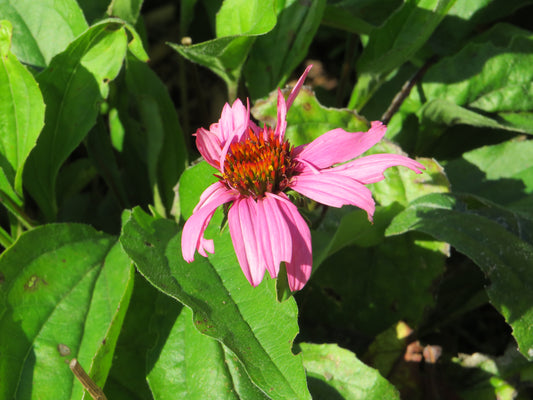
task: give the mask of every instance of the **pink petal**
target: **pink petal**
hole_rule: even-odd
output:
[[[217,207],[233,200],[237,197],[233,192],[220,189],[209,194],[204,200],[201,208],[195,210],[191,216],[186,222],[183,229],[181,241],[182,253],[184,259],[188,262],[193,262],[195,250],[198,250],[200,254],[206,256],[206,251],[213,252],[214,248],[212,241],[204,239],[203,234],[209,223]],[[212,190],[214,185],[209,186],[208,190]]]
[[[348,132],[340,128],[335,129],[325,133],[307,145],[300,146],[295,149],[295,154],[297,154],[297,159],[303,159],[318,168],[327,168],[333,165],[345,162],[353,159],[360,155],[380,141],[386,132],[386,126],[379,122],[375,121],[368,132]]]
[[[334,207],[341,207],[348,204],[356,206],[366,211],[370,219],[374,213],[375,205],[371,192],[364,185],[348,176],[333,172],[326,171],[316,174],[311,173],[298,175],[294,177],[291,183],[291,188],[309,198],[323,204]]]
[[[196,135],[196,144],[198,149],[200,153],[207,162],[212,166],[218,169],[220,168],[219,160],[222,148],[220,140],[218,136],[213,132],[207,130],[203,128],[198,128]]]
[[[307,75],[312,67],[312,65],[309,65],[301,76],[292,90],[288,98],[286,103],[286,107],[287,111],[289,110],[294,100],[298,94],[304,82]],[[278,105],[279,107],[279,102]]]
[[[288,222],[282,211],[282,204],[277,196],[268,193],[265,197],[258,200],[258,218],[260,227],[262,227],[261,232],[263,251],[265,258],[267,270],[272,278],[277,277],[279,271],[280,263],[284,261],[289,262],[292,257],[292,242]]]
[[[201,208],[207,203],[211,202],[217,198],[218,196],[223,195],[227,192],[230,192],[222,182],[218,181],[208,186],[201,195],[199,201],[193,210],[193,214],[194,213]],[[236,196],[238,195],[236,191],[232,191]]]
[[[312,268],[312,255],[311,236],[309,228],[307,224],[298,211],[297,207],[289,201],[285,194],[276,197],[281,200],[278,203],[280,209],[284,214],[283,218],[289,227],[290,241],[292,249],[292,256],[290,261],[286,262],[287,276],[290,289],[294,291],[302,289],[310,277]]]
[[[249,112],[240,99],[236,99],[231,107],[228,103],[224,105],[219,122],[221,140],[225,145],[225,142],[230,141],[235,137],[239,138],[246,129],[247,129],[249,120]]]
[[[286,129],[287,124],[286,119],[287,109],[284,97],[280,89],[278,89],[277,112],[277,121],[275,133],[275,136],[283,139]]]
[[[343,175],[348,176],[364,184],[368,184],[378,182],[385,178],[383,174],[387,168],[397,166],[404,166],[412,170],[417,173],[421,173],[425,168],[423,165],[414,160],[404,156],[396,154],[375,154],[373,155],[365,156],[345,164],[332,168],[330,171],[342,174]]]
[[[266,267],[262,249],[262,242],[259,223],[257,216],[257,204],[253,198],[239,198],[233,204],[229,211],[228,218],[228,222],[231,236],[234,247],[239,263],[244,274],[252,286],[256,286],[262,281]]]

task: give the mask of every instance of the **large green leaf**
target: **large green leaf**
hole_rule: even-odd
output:
[[[55,186],[57,173],[61,165],[69,155],[79,144],[96,121],[96,117],[99,111],[99,103],[108,93],[108,82],[118,74],[126,54],[127,40],[126,30],[123,23],[108,20],[94,26],[72,43],[66,51],[55,57],[50,66],[37,77],[46,105],[45,126],[26,164],[25,177],[27,188],[47,220],[54,220],[57,212]]]
[[[392,71],[410,59],[424,44],[453,5],[456,0],[411,0],[404,2],[403,6],[388,19],[385,24],[370,33],[368,42],[357,62],[358,81],[353,91],[349,104],[349,108],[360,110]]]
[[[87,29],[87,24],[80,8],[75,0],[0,0],[0,17],[11,21],[14,27],[13,52],[21,62],[40,67],[44,67],[48,65],[53,57],[64,50],[71,41]]]
[[[442,59],[430,68],[424,76],[420,90],[413,91],[389,124],[388,137],[405,136],[408,132],[414,137],[416,152],[427,150],[448,126],[463,124],[486,128],[503,129],[516,132],[532,134],[533,106],[533,97],[529,95],[532,85],[533,73],[529,67],[533,61],[533,35],[528,31],[506,24],[498,24],[470,41],[458,53]],[[414,114],[416,118],[416,128],[405,130],[405,119]]]
[[[131,293],[133,268],[129,259],[113,237],[98,232],[88,226],[75,224],[59,224],[39,227],[22,235],[0,258],[0,268],[3,283],[0,287],[1,314],[0,321],[0,364],[0,398],[49,399],[82,399],[83,389],[70,370],[66,361],[76,357],[98,385],[103,386],[111,364],[114,348]]]
[[[172,325],[181,307],[171,299],[175,303],[172,308],[167,301],[162,304],[161,299],[169,297],[156,289],[138,273],[134,273],[134,287],[129,306],[115,350],[112,367],[105,385],[103,389],[108,399],[139,400],[154,400],[146,379],[152,363],[148,363],[147,358],[149,350],[153,352],[156,341],[164,342],[168,334],[169,329],[153,329],[152,318],[163,318],[168,321],[168,325]]]
[[[39,88],[32,75],[27,71],[10,51],[12,30],[11,25],[8,21],[0,21],[0,85],[3,89],[0,93],[0,190],[4,196],[8,196],[14,204],[22,207],[22,173],[25,162],[31,150],[35,145],[38,136],[44,124],[44,103]]]
[[[168,296],[166,301],[159,304],[156,321],[152,324],[152,328],[157,332],[168,330],[167,325],[174,322],[167,337],[162,335],[151,354],[155,362],[148,376],[148,381],[155,399],[166,399],[174,397],[192,399],[267,399],[264,393],[251,383],[242,366],[220,342],[200,333],[193,323],[193,316],[191,310],[185,307],[181,307]],[[178,318],[168,318],[171,313],[175,314],[181,308]],[[168,313],[169,308],[174,310]]]
[[[256,40],[245,67],[246,84],[250,92],[251,98],[255,99],[266,96],[271,91],[277,87],[284,85],[291,75],[293,71],[301,62],[304,58],[319,26],[326,4],[326,0],[317,0],[310,2],[304,2],[295,0],[277,1],[278,19],[276,25],[272,31]]]
[[[236,91],[244,62],[257,36],[265,34],[276,25],[275,1],[271,0],[266,1],[256,0],[251,1],[237,0],[230,0],[224,2],[216,17],[216,38],[211,40],[189,46],[170,44],[181,55],[191,61],[207,67],[222,78],[228,86],[231,97],[236,97]]]
[[[404,211],[395,218],[387,230],[387,234],[394,235],[413,230],[424,232],[440,240],[448,242],[459,251],[465,254],[474,261],[491,281],[487,291],[492,304],[499,310],[513,329],[513,333],[523,355],[533,360],[533,278],[530,272],[533,267],[533,249],[529,232],[532,226],[532,218],[515,213],[479,199],[466,197],[463,201],[456,196],[441,194],[430,194],[416,200]]]
[[[382,400],[391,400],[400,399],[399,394],[392,384],[382,377],[377,370],[372,369],[359,360],[351,351],[340,348],[335,344],[325,344],[321,345],[302,343],[298,345],[301,348],[305,367],[307,372],[310,390],[314,398],[334,399],[367,400],[377,399]]]
[[[181,235],[176,224],[172,221],[152,218],[139,209],[134,209],[124,226],[121,241],[124,248],[135,262],[139,270],[153,285],[192,309],[194,313],[194,324],[199,331],[219,340],[234,353],[253,382],[272,399],[288,399],[309,398],[301,358],[291,353],[291,345],[298,330],[296,305],[293,299],[280,303],[276,301],[275,281],[266,278],[262,284],[255,288],[248,283],[238,265],[228,231],[218,235],[215,228],[209,234],[215,238],[215,254],[208,259],[197,256],[197,260],[189,265],[182,259],[180,245]]]

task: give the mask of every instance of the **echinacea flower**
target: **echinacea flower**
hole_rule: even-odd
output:
[[[182,255],[187,262],[192,262],[196,250],[203,256],[214,252],[213,241],[204,238],[204,232],[217,207],[231,202],[227,217],[230,234],[239,264],[251,285],[258,286],[267,270],[272,278],[277,277],[281,262],[285,262],[289,286],[292,291],[300,290],[310,278],[312,263],[311,233],[307,224],[285,192],[293,190],[319,203],[333,207],[352,205],[365,210],[371,220],[376,207],[370,190],[364,185],[384,180],[384,169],[394,166],[405,166],[419,174],[424,166],[405,156],[394,154],[377,154],[356,158],[380,141],[387,128],[380,122],[372,122],[369,132],[348,132],[340,128],[327,132],[308,144],[293,148],[285,137],[287,112],[299,92],[310,67],[308,67],[286,99],[278,88],[276,129],[266,126],[260,128],[251,120],[249,106],[245,107],[240,100],[225,105],[218,123],[212,124],[208,130],[201,128],[196,133],[197,148],[206,161],[219,171],[219,180],[204,191],[191,216],[184,225],[182,236]]]

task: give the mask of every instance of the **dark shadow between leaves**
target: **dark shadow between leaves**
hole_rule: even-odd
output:
[[[313,400],[343,400],[344,398],[336,389],[322,380],[311,376],[307,377],[308,388],[312,396]]]

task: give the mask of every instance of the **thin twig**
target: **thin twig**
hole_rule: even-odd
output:
[[[95,400],[108,400],[103,392],[88,375],[83,368],[79,363],[75,357],[70,363],[69,366],[73,373],[79,381],[91,396]]]
[[[389,123],[392,117],[398,110],[404,101],[409,95],[413,87],[420,81],[427,70],[436,60],[433,56],[432,58],[428,59],[424,65],[416,72],[414,76],[403,85],[399,93],[395,96],[386,112],[382,115],[381,120],[386,126]]]

